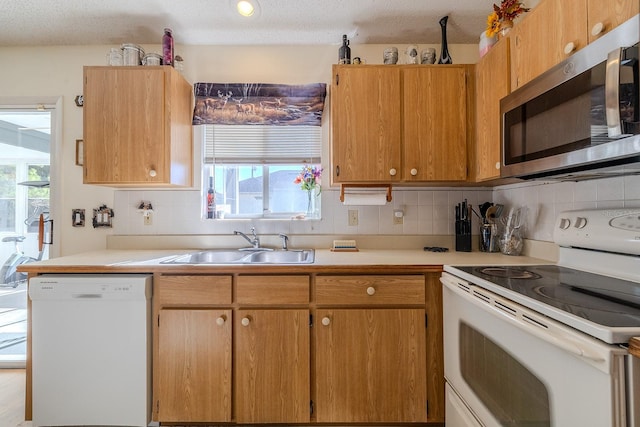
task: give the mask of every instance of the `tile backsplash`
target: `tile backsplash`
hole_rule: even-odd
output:
[[[493,189],[493,203],[503,203],[506,207],[519,207],[523,206],[527,208],[526,237],[530,239],[545,241],[553,241],[553,227],[557,216],[560,212],[568,210],[614,208],[640,208],[640,175],[631,175],[630,176],[591,180],[576,182],[543,182],[533,181],[499,187]]]
[[[327,188],[321,192],[322,219],[315,220],[242,219],[206,220],[202,218],[201,191],[135,190],[120,190],[115,192],[114,209],[117,215],[112,232],[117,235],[148,235],[231,234],[235,230],[248,231],[253,225],[262,234],[275,234],[279,233],[296,234],[357,235],[453,235],[454,206],[466,198],[473,207],[492,199],[492,189],[483,188],[435,189],[394,189],[392,202],[383,206],[344,206],[339,200],[340,191]],[[151,225],[144,225],[142,211],[137,209],[141,201],[150,201],[153,207]],[[358,210],[358,226],[348,225],[348,210]],[[393,216],[396,209],[404,210],[403,224],[394,225]]]
[[[191,190],[119,190],[115,192],[113,235],[229,235],[235,230],[247,231],[254,225],[260,234],[353,235],[453,235],[454,206],[466,198],[477,212],[477,206],[487,201],[504,204],[506,213],[510,207],[527,207],[527,219],[525,236],[532,240],[553,241],[553,224],[558,213],[564,210],[603,208],[640,207],[640,176],[629,176],[577,182],[547,182],[531,181],[492,188],[419,188],[394,189],[392,202],[384,206],[344,206],[339,200],[339,190],[325,188],[322,193],[322,220],[280,220],[270,219],[238,220],[206,220],[202,219],[201,192]],[[154,209],[150,225],[144,225],[142,212],[137,208],[142,200],[151,202]],[[348,212],[351,208],[358,210],[358,226],[350,226],[348,222]],[[403,225],[394,225],[393,212],[396,208],[404,211]],[[478,217],[474,217],[473,233],[477,234]]]

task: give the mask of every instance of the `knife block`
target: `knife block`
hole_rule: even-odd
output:
[[[460,220],[456,222],[456,226],[455,245],[456,251],[471,252],[471,220]]]

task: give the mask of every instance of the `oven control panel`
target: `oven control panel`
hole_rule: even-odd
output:
[[[565,211],[559,214],[556,220],[554,231],[554,242],[563,247],[572,247],[602,250],[627,254],[640,255],[640,208],[629,208],[627,209],[602,209]]]

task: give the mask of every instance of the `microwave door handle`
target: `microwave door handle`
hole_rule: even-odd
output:
[[[622,47],[609,53],[606,63],[605,90],[605,96],[606,118],[608,133],[608,138],[618,138],[622,136],[622,126],[621,122],[619,101],[620,79],[620,68]]]

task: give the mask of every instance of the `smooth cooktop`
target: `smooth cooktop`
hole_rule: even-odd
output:
[[[613,328],[640,327],[640,283],[623,280],[555,265],[537,265],[535,266],[501,266],[459,267],[455,268],[473,276],[484,280],[542,303],[600,325]]]

